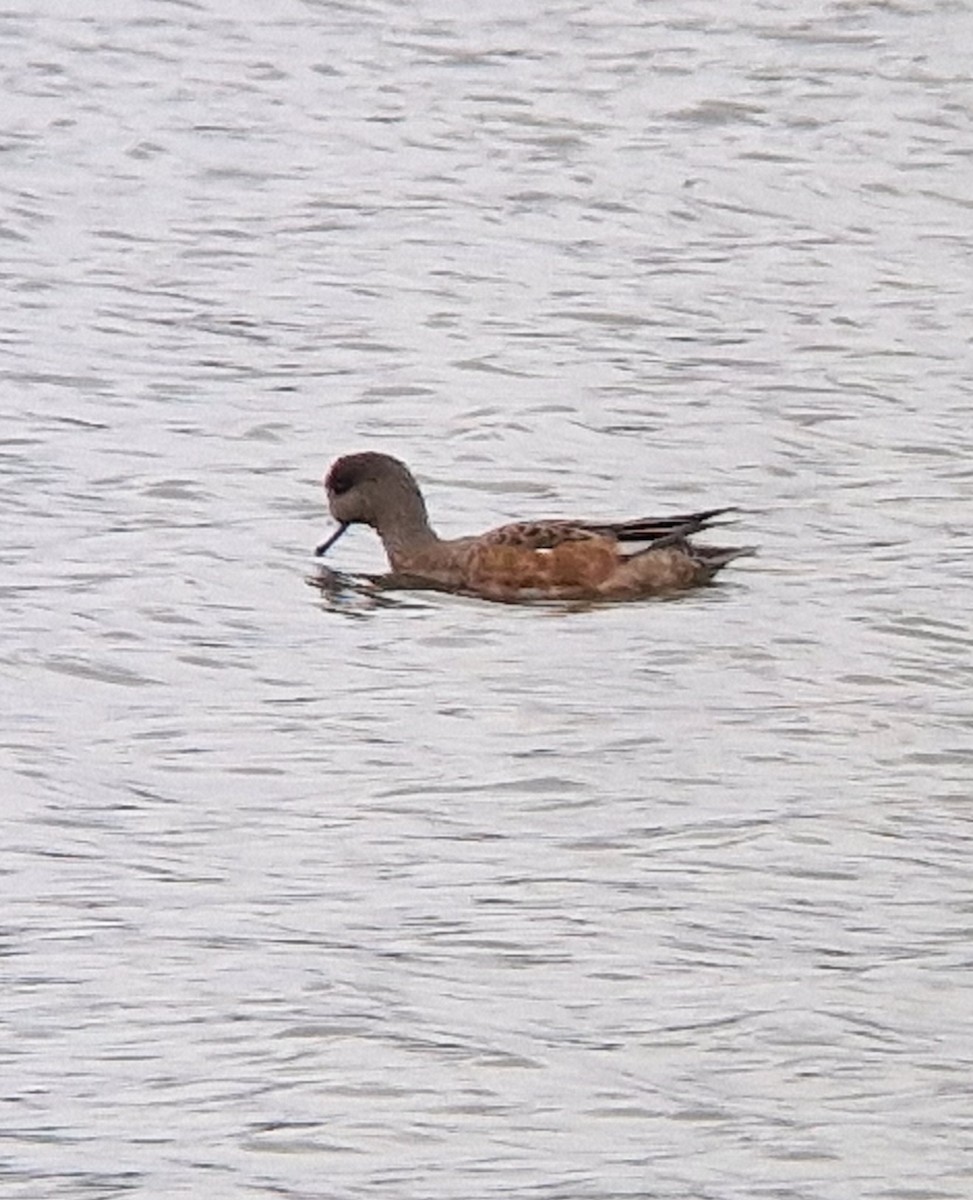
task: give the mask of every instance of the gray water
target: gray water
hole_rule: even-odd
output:
[[[744,1200],[935,1200],[973,1196],[973,636],[970,629],[973,360],[973,11],[967,2],[438,2],[24,1],[0,14],[2,739],[0,1185],[10,1200],[195,1197]],[[319,479],[335,454],[368,448],[397,453],[417,471],[439,530],[459,535],[523,516],[626,517],[729,503],[746,510],[723,539],[761,546],[711,588],[674,600],[574,611],[402,593],[380,607],[330,603],[306,584],[311,548],[330,531]],[[364,528],[345,536],[330,560],[347,572],[381,569],[378,541]]]

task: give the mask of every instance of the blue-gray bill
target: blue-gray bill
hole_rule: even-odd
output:
[[[332,535],[315,549],[314,556],[319,557],[323,556],[341,537],[347,530],[349,526],[348,523],[341,523]]]

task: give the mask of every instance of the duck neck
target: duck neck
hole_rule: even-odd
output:
[[[413,565],[416,558],[439,543],[439,539],[429,522],[424,501],[420,493],[416,493],[405,497],[401,497],[391,512],[387,513],[377,527],[377,531],[383,543],[393,571],[407,573]]]

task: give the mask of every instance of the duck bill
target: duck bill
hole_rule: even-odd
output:
[[[348,528],[348,523],[341,523],[333,534],[316,548],[314,552],[314,557],[321,557],[341,538]]]

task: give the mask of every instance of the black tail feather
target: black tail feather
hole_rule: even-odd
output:
[[[733,512],[734,508],[730,506],[681,515],[641,518],[620,523],[588,524],[586,528],[615,537],[620,541],[657,541],[662,538],[685,537],[704,529],[717,517]]]

